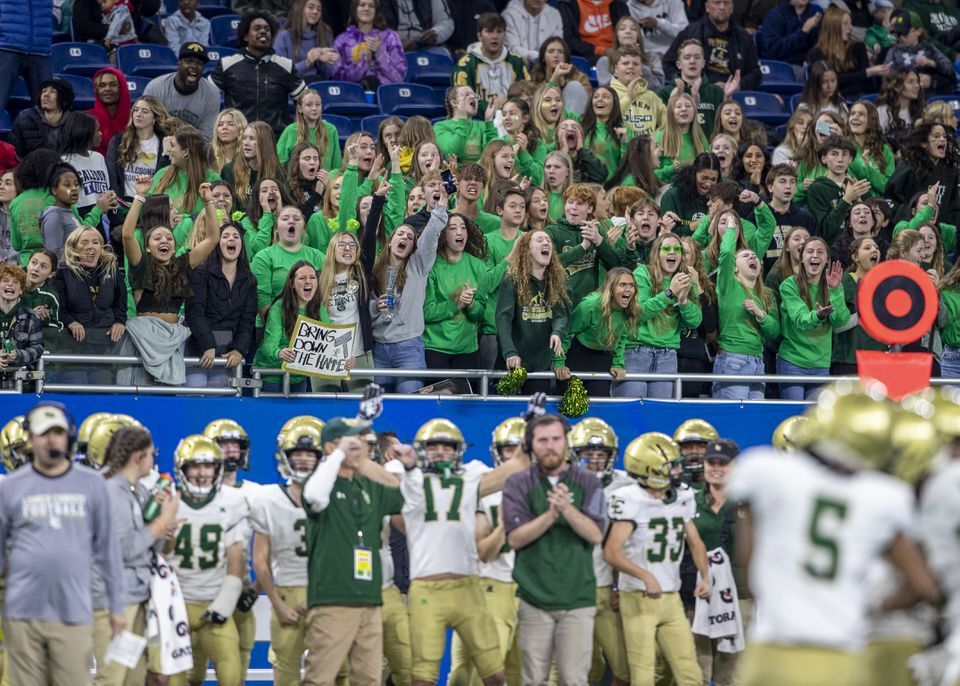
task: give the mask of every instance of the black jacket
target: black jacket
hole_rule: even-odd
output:
[[[279,137],[285,127],[294,120],[288,106],[288,96],[296,100],[307,87],[295,68],[292,60],[276,55],[272,49],[258,59],[244,48],[237,54],[222,58],[209,78],[224,94],[226,108],[238,108],[249,121],[264,121],[273,129],[275,136]]]
[[[581,39],[579,29],[581,22],[579,8],[577,0],[559,0],[556,5],[563,21],[563,38],[569,47],[572,54],[582,56],[590,60],[592,65],[601,56],[596,54],[593,45]],[[615,26],[621,17],[629,15],[629,11],[622,0],[612,0],[609,7],[609,11],[611,19],[611,25]]]
[[[879,88],[879,79],[867,77],[866,71],[870,64],[864,43],[858,41],[850,44],[848,51],[848,56],[851,62],[850,69],[844,70],[839,69],[837,65],[832,65],[837,71],[838,90],[843,97],[851,98],[859,94],[877,92]],[[814,46],[807,55],[806,62],[811,65],[818,61],[826,59],[820,47]]]
[[[704,46],[706,54],[706,65],[703,72],[711,82],[722,84],[731,75],[737,70],[741,71],[740,90],[755,90],[759,87],[761,75],[757,51],[751,35],[743,29],[732,24],[726,32],[719,31],[709,18],[705,16],[699,20],[690,24],[679,33],[662,59],[667,84],[673,82],[678,72],[676,64],[679,47],[685,40],[696,39]],[[711,53],[709,40],[714,37],[724,37],[730,42],[730,49],[728,53],[729,74],[716,71],[711,68]]]
[[[125,324],[127,317],[127,291],[122,274],[119,269],[114,273],[102,266],[79,276],[66,266],[61,266],[52,281],[60,297],[60,318],[65,327],[76,322],[87,328],[106,329],[117,323]]]
[[[18,156],[21,160],[32,151],[43,148],[58,150],[62,131],[72,112],[65,112],[59,123],[55,126],[51,126],[45,121],[39,108],[35,106],[20,112],[13,123],[10,142],[14,145]]]
[[[430,0],[413,0],[413,4],[414,12],[421,25],[424,30],[430,29],[433,25],[432,9]],[[398,25],[399,15],[398,3],[397,0],[382,0],[381,5],[381,9],[384,19],[389,27],[396,30]]]
[[[232,288],[222,271],[219,262],[213,260],[202,264],[191,272],[191,297],[187,302],[186,313],[187,323],[192,333],[192,340],[201,352],[214,347],[219,355],[231,350],[237,350],[245,355],[251,346],[257,311],[257,280],[250,271],[238,269]],[[217,346],[213,331],[232,331],[233,337],[229,344]]]

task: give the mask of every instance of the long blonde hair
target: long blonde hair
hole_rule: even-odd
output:
[[[360,261],[360,248],[358,236],[346,231],[337,231],[332,236],[326,248],[326,254],[322,270],[318,271],[318,289],[321,305],[327,307],[336,283],[336,250],[337,244],[341,237],[347,237],[358,245],[354,260],[348,269],[348,281],[353,280],[358,282],[360,290],[358,297],[359,307],[364,307],[366,302],[362,295],[367,292],[366,279]]]
[[[248,127],[253,130],[257,143],[257,149],[256,153],[258,178],[264,177],[283,178],[283,171],[278,159],[273,131],[265,122],[255,121],[248,124],[241,133],[241,137]],[[238,198],[246,200],[252,174],[252,169],[242,153],[235,156],[233,161],[234,195]]]
[[[101,254],[98,267],[109,272],[112,277],[116,278],[117,268],[117,259],[110,245],[104,245],[101,232],[96,228],[86,225],[81,225],[70,233],[65,242],[63,255],[66,266],[76,276],[82,280],[89,273],[86,267],[82,264],[78,246],[82,234],[87,231],[95,233],[101,241]]]
[[[544,161],[544,167],[550,159],[557,159],[561,161],[568,170],[567,179],[563,187],[558,191],[552,191],[549,187],[546,180],[546,176],[544,176],[543,185],[543,190],[547,193],[549,199],[549,193],[553,192],[564,193],[574,182],[574,172],[572,159],[566,152],[555,150],[548,153]]]
[[[531,111],[531,121],[534,127],[539,132],[541,140],[545,141],[552,141],[554,138],[552,132],[564,118],[562,98],[562,92],[558,87],[545,83],[539,86],[534,96]],[[552,125],[547,122],[542,116],[541,107],[545,94],[550,90],[554,90],[560,99],[560,103],[561,110],[560,115],[556,123]]]
[[[694,113],[689,130],[696,154],[707,151],[706,147],[707,141],[698,121],[696,100],[691,94],[675,91],[671,96],[667,105],[667,115],[662,138],[662,145],[663,155],[673,158],[679,158],[683,145],[683,132],[674,115],[674,106],[681,98],[689,101]]]
[[[229,108],[221,111],[215,119],[213,129],[214,133],[211,145],[213,152],[215,167],[215,171],[220,172],[225,165],[232,160],[236,152],[239,149],[241,134],[248,124],[246,117],[240,110],[233,108]],[[227,115],[232,116],[234,120],[237,130],[237,140],[233,143],[233,147],[232,151],[227,149],[219,140],[216,134],[221,119]]]
[[[490,199],[497,183],[501,178],[497,175],[495,167],[494,158],[503,150],[508,148],[512,150],[512,146],[510,142],[503,140],[495,140],[488,143],[485,147],[479,161],[480,166],[486,174],[486,183],[484,189],[484,195],[485,199]]]
[[[600,307],[603,318],[603,324],[606,328],[604,342],[607,350],[612,350],[615,346],[617,335],[613,329],[612,322],[612,317],[616,308],[614,304],[615,297],[614,287],[621,276],[628,275],[636,286],[636,281],[632,271],[623,267],[617,267],[608,271],[603,283],[600,288]],[[640,309],[638,299],[634,297],[624,312],[627,330],[635,331],[639,323]]]
[[[690,236],[685,236],[680,239],[684,249],[684,257],[689,255],[691,259],[690,267],[694,269],[698,276],[699,288],[706,296],[709,302],[715,304],[717,301],[716,289],[712,281],[707,274],[703,258],[701,246]]]

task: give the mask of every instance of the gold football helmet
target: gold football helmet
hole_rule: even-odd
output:
[[[87,445],[94,429],[99,422],[114,416],[112,413],[104,412],[98,412],[87,416],[79,426],[77,436],[77,458],[84,463],[86,459]]]
[[[223,451],[223,444],[229,442],[235,442],[239,444],[240,456],[238,460],[223,458],[226,471],[249,470],[250,442],[248,434],[239,423],[231,419],[218,419],[209,423],[204,430],[203,435],[217,442]]]
[[[716,429],[710,424],[703,419],[695,418],[691,418],[680,424],[674,432],[673,439],[678,445],[682,446],[687,443],[707,443],[713,441],[719,440],[719,435]]]
[[[526,427],[526,421],[520,417],[510,417],[499,424],[493,431],[490,449],[491,456],[495,465],[500,465],[503,461],[502,448],[509,446],[522,446],[524,439]]]
[[[812,453],[824,459],[837,462],[851,469],[887,469],[891,458],[891,434],[894,422],[894,406],[886,397],[884,385],[874,382],[862,387],[857,379],[837,381],[823,388],[818,397],[817,402],[803,414],[811,421],[804,433],[809,439],[805,441]]]
[[[30,462],[30,450],[28,442],[28,435],[23,426],[24,416],[13,417],[0,431],[0,458],[7,472],[11,474],[18,468]]]
[[[960,389],[950,386],[940,386],[925,389],[911,398],[905,399],[905,403],[913,398],[921,398],[929,402],[933,408],[932,422],[936,428],[944,437],[948,441],[954,441],[960,438]]]
[[[96,423],[88,439],[87,449],[84,458],[86,464],[99,471],[105,467],[107,453],[107,448],[112,437],[123,428],[127,428],[125,423],[112,415]]]
[[[670,464],[680,458],[680,449],[678,444],[668,435],[658,432],[648,432],[636,438],[627,446],[624,456],[624,463],[626,471],[634,477],[643,486],[655,489],[667,489],[671,484],[671,475]]]
[[[804,443],[804,433],[810,422],[809,418],[804,415],[794,415],[783,420],[776,428],[772,436],[771,443],[777,449],[784,452],[792,452],[798,450]]]
[[[442,471],[446,470],[457,471],[461,466],[466,447],[463,435],[459,428],[452,422],[444,418],[430,419],[416,432],[413,443],[420,467],[425,471]],[[449,461],[439,460],[429,460],[427,453],[427,447],[431,444],[445,444],[453,447],[453,456]]]
[[[570,432],[568,440],[572,454],[577,461],[584,461],[588,458],[582,458],[582,453],[592,450],[600,450],[606,452],[606,458],[600,462],[589,460],[591,470],[603,476],[609,475],[613,470],[618,452],[618,438],[613,428],[602,419],[595,417],[588,417],[577,423]]]
[[[282,476],[294,481],[303,482],[312,474],[313,470],[296,470],[290,461],[290,455],[295,451],[311,451],[315,453],[318,463],[322,459],[323,453],[322,435],[323,423],[313,417],[307,416],[300,416],[287,422],[281,432],[282,438],[279,448],[279,470]]]
[[[934,406],[928,400],[915,396],[905,400],[902,408],[898,408],[895,414],[891,435],[892,459],[888,470],[891,474],[910,484],[916,484],[930,469],[935,459],[941,454],[945,436],[939,432],[932,419],[934,415]]]
[[[193,434],[182,439],[175,450],[174,457],[177,484],[182,493],[196,499],[212,497],[221,485],[223,477],[223,458],[219,445],[205,436],[198,434]],[[194,484],[187,478],[186,471],[190,465],[211,464],[215,466],[215,473],[211,485],[203,486]]]

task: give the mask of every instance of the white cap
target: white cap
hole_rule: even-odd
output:
[[[871,0],[870,7],[871,11],[884,8],[889,9],[893,9],[894,7],[893,3],[889,0]]]
[[[62,409],[53,405],[42,404],[37,406],[28,413],[27,420],[30,435],[42,435],[55,428],[59,428],[69,432],[70,423],[66,415]]]

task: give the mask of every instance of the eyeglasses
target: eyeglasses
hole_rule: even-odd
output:
[[[349,250],[354,250],[358,248],[358,243],[354,242],[349,242],[341,241],[337,243],[337,247],[342,249]]]
[[[665,255],[673,254],[682,255],[683,251],[683,247],[680,245],[675,245],[671,246],[667,245],[662,245],[660,248],[660,252]]]

